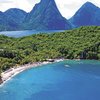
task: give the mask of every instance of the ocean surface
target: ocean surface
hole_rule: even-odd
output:
[[[40,67],[34,68],[29,69],[21,73],[14,77],[2,86],[0,88],[0,100],[100,100],[100,62],[92,60],[93,61],[85,60],[78,61],[74,60],[67,60],[69,61],[65,61],[57,63],[52,64],[44,65]]]
[[[15,37],[16,38],[20,37],[27,36],[34,34],[45,33],[50,33],[59,32],[63,32],[65,30],[50,30],[46,31],[44,30],[40,31],[32,30],[25,30],[23,31],[4,31],[0,32],[0,34],[5,35],[11,37]]]

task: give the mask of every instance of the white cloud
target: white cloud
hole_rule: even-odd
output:
[[[0,11],[4,11],[10,8],[19,8],[24,10],[28,12],[31,11],[31,10],[35,4],[39,2],[41,0],[0,0]]]
[[[0,0],[0,3],[11,3],[13,1],[11,0]]]
[[[88,1],[86,0],[62,0],[64,1],[59,0],[55,0],[56,3],[61,13],[64,17],[69,18],[73,15],[74,15],[77,10],[86,2]],[[40,2],[40,0],[0,0],[0,11],[4,11],[10,8],[19,8],[24,10],[28,12],[31,11],[31,10],[36,3]],[[89,1],[100,7],[100,3],[99,0],[87,0]]]
[[[59,0],[55,0],[58,7],[60,11],[64,17],[68,18],[72,17],[79,8],[86,2],[87,2],[87,0],[64,0],[62,2]],[[91,2],[100,7],[100,3],[99,0],[88,0],[90,2]]]

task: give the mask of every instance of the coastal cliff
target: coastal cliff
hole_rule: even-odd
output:
[[[4,83],[3,82],[1,75],[0,78],[0,84]]]

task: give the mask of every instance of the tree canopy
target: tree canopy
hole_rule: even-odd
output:
[[[20,38],[13,38],[2,35],[0,35],[0,67],[2,70],[3,71],[12,67],[16,65],[21,65],[33,62],[43,61],[49,59],[61,58],[72,59],[100,59],[100,27],[98,26],[89,26],[85,27],[81,27],[77,29],[70,30],[63,32],[49,34],[43,33],[39,34],[35,34],[33,35]]]

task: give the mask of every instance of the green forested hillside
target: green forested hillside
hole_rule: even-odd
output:
[[[77,29],[71,30],[65,32],[49,34],[38,34],[30,36],[19,38],[12,38],[1,35],[0,36],[0,66],[2,70],[5,70],[15,65],[24,64],[31,62],[43,61],[50,58],[59,58],[76,59],[100,59],[100,27],[94,26],[88,26],[86,27],[82,27]]]

